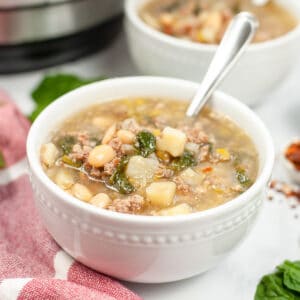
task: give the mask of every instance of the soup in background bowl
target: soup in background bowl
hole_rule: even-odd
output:
[[[156,29],[168,35],[201,43],[214,44],[219,44],[229,23],[236,13],[245,11],[253,13],[258,18],[260,25],[254,39],[254,43],[262,42],[277,38],[284,35],[295,28],[298,24],[296,17],[283,7],[271,0],[266,5],[260,6],[254,5],[251,0],[151,0],[140,10],[140,15],[144,22]]]
[[[177,101],[165,99],[140,97],[138,98],[117,100],[90,107],[70,117],[52,134],[52,138],[41,149],[41,161],[48,176],[61,188],[75,197],[96,207],[123,213],[166,216],[186,214],[212,208],[227,202],[244,192],[255,182],[258,171],[258,155],[255,147],[249,136],[229,118],[208,108],[204,109],[197,119],[186,118],[187,101]]]
[[[129,48],[131,54],[134,62],[142,74],[148,74],[162,76],[168,76],[180,78],[197,82],[201,81],[207,70],[217,48],[219,44],[213,43],[193,42],[186,38],[181,38],[163,33],[159,30],[148,24],[141,18],[141,11],[153,2],[150,0],[126,0],[125,4],[126,20],[126,30]],[[291,71],[297,60],[300,49],[300,28],[299,24],[300,14],[300,2],[297,0],[276,0],[271,4],[282,8],[296,19],[296,26],[292,29],[283,34],[271,39],[261,42],[253,43],[248,47],[236,66],[232,69],[231,74],[224,81],[220,89],[249,105],[254,105],[267,100],[269,94],[278,88]],[[261,24],[268,23],[268,18],[264,17]],[[280,26],[281,22],[276,22],[272,29]],[[163,1],[157,2],[157,5],[166,3]],[[182,1],[178,3],[187,3],[191,1]],[[221,1],[227,3],[227,1]]]
[[[100,209],[84,201],[80,201],[64,191],[47,176],[41,162],[41,148],[55,137],[58,128],[64,127],[65,122],[94,107],[104,109],[118,99],[136,99],[142,95],[146,99],[164,99],[191,100],[198,88],[198,84],[188,81],[156,77],[134,77],[103,81],[83,87],[65,95],[46,108],[34,122],[29,132],[27,144],[27,153],[30,169],[30,175],[36,202],[37,209],[46,228],[59,245],[69,254],[82,263],[100,272],[128,281],[150,283],[158,283],[174,281],[190,277],[208,270],[220,263],[250,232],[265,197],[266,186],[271,174],[274,158],[274,150],[269,133],[259,118],[246,106],[224,93],[215,92],[210,102],[210,109],[204,115],[212,112],[222,116],[228,116],[233,128],[242,128],[242,136],[253,144],[257,154],[253,154],[258,163],[257,174],[252,173],[253,185],[233,199],[219,206],[186,215],[166,216],[155,215],[153,216],[125,214],[106,209]],[[174,128],[178,124],[170,123]],[[171,270],[170,266],[177,267]],[[111,113],[105,116],[111,117]]]

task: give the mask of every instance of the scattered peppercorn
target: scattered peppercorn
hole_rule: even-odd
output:
[[[281,182],[273,180],[270,184],[270,188],[278,192],[283,194],[288,198],[294,197],[299,203],[300,205],[300,189],[293,185],[283,182]]]
[[[273,190],[278,193],[283,194],[285,198],[288,202],[289,207],[293,210],[297,209],[300,205],[300,188],[294,185],[279,181],[273,180],[270,184],[269,186],[271,190]],[[273,198],[270,194],[267,198],[271,201]],[[295,214],[295,218],[299,218],[297,214]]]
[[[292,144],[286,149],[285,156],[294,166],[296,170],[300,171],[300,141],[292,143]]]

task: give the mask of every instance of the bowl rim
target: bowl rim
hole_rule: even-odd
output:
[[[124,84],[133,82],[137,85],[145,84],[150,82],[153,84],[171,84],[175,87],[184,85],[192,89],[196,89],[198,84],[187,80],[163,77],[141,76],[137,77],[123,77],[105,80],[86,85],[64,95],[48,106],[37,118],[31,127],[27,138],[26,151],[30,169],[36,178],[61,201],[66,202],[66,204],[73,206],[95,216],[116,221],[135,224],[156,225],[160,226],[162,222],[169,225],[194,221],[200,219],[205,219],[218,216],[230,211],[237,207],[243,206],[250,200],[258,195],[269,180],[272,172],[275,154],[272,139],[264,124],[258,116],[247,106],[238,100],[220,91],[215,92],[215,96],[229,102],[245,114],[249,115],[249,119],[259,127],[265,142],[265,146],[266,158],[260,174],[253,185],[247,191],[235,198],[219,206],[206,210],[186,215],[172,216],[149,216],[125,214],[96,208],[89,204],[75,198],[64,191],[59,187],[47,176],[42,167],[38,155],[36,155],[36,138],[40,130],[39,124],[47,121],[48,115],[54,112],[57,107],[63,106],[66,100],[79,93],[88,93],[93,90],[106,86],[114,88],[119,84]]]
[[[170,45],[176,47],[182,48],[193,51],[200,51],[215,52],[219,45],[199,43],[193,42],[194,41],[185,40],[165,34],[153,28],[149,25],[144,22],[140,17],[138,13],[137,4],[138,2],[143,3],[139,7],[149,0],[143,0],[143,2],[140,0],[126,0],[125,5],[125,12],[127,19],[131,21],[134,25],[136,27],[141,30],[145,34],[159,41]],[[284,35],[277,38],[273,39],[263,42],[257,43],[253,43],[249,45],[245,52],[252,52],[261,51],[265,49],[270,49],[277,46],[287,43],[292,40],[300,36],[300,19],[296,16],[298,20],[298,24],[295,28]]]

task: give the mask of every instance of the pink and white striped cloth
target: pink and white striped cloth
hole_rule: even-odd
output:
[[[114,280],[88,268],[75,261],[59,247],[44,228],[34,207],[33,196],[27,173],[27,168],[25,156],[25,141],[30,124],[21,114],[15,106],[4,93],[0,93],[0,149],[6,160],[6,169],[0,171],[0,300],[34,300],[38,299],[65,300],[101,299],[106,300],[134,300],[142,299]]]

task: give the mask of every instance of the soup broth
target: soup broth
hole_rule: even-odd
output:
[[[184,117],[188,102],[162,99],[139,99],[126,99],[98,104],[70,117],[52,134],[52,139],[41,147],[41,162],[46,173],[56,184],[79,200],[87,202],[96,207],[123,213],[164,216],[186,214],[209,209],[230,201],[248,189],[256,179],[258,171],[258,155],[255,147],[248,135],[227,117],[206,107],[195,121]]]
[[[260,26],[253,42],[262,42],[280,37],[292,30],[297,26],[297,19],[288,11],[279,5],[274,1],[270,1],[267,5],[261,6],[252,5],[252,0],[156,0],[150,0],[142,9],[140,13],[141,18],[150,26],[160,31],[172,36],[197,42],[211,44],[218,44],[222,38],[227,26],[236,13],[247,11],[253,13],[259,20]]]

